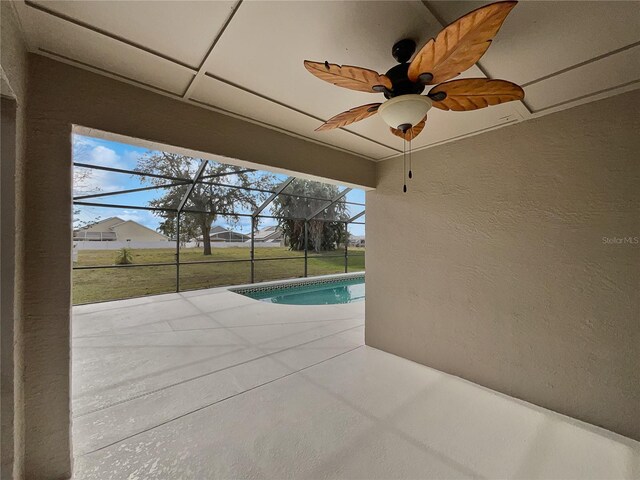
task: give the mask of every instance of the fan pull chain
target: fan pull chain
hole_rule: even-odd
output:
[[[409,148],[409,170],[408,175],[409,179],[412,179],[412,147],[413,131],[414,130],[410,129]]]
[[[407,192],[406,177],[406,170],[407,172],[406,165],[406,138],[405,140],[403,136],[403,181],[404,183],[403,188],[403,192],[405,193]]]

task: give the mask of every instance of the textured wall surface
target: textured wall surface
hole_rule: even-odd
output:
[[[414,176],[407,194],[402,194],[402,161],[395,159],[379,164],[377,190],[367,193],[367,277],[366,344],[640,440],[640,313],[639,308],[640,262],[640,185],[640,90],[414,154]]]
[[[19,298],[21,292],[22,266],[18,260],[25,253],[19,241],[21,230],[19,223],[19,215],[24,182],[25,112],[27,81],[27,54],[11,2],[1,1],[0,6],[0,64],[2,71],[2,87],[3,101],[1,197],[0,207],[1,239],[1,281],[0,290],[2,343],[0,367],[2,380],[1,385],[1,413],[2,424],[0,444],[2,462],[1,462],[0,478],[23,478],[24,431],[22,314]]]
[[[0,389],[1,393],[0,406],[1,431],[0,444],[2,459],[0,474],[2,478],[11,478],[15,453],[15,403],[14,394],[16,390],[14,386],[15,378],[14,341],[16,337],[14,312],[15,308],[14,296],[15,262],[15,187],[16,101],[1,96],[0,111],[1,118],[0,131],[1,136],[0,143],[1,154],[0,173],[0,251],[1,255],[0,266],[0,289],[1,341],[0,352],[2,356],[0,365],[1,375]]]
[[[50,118],[38,109],[45,98],[29,90],[27,113],[27,139],[25,175],[27,182],[24,194],[24,211],[22,217],[24,236],[21,240],[27,254],[22,260],[25,282],[22,294],[22,308],[25,316],[24,327],[25,467],[25,477],[31,479],[68,478],[71,472],[70,364],[71,266],[71,233],[72,211],[70,204],[72,185],[71,160],[71,125]]]

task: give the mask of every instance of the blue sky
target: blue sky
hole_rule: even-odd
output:
[[[153,153],[151,150],[127,144],[74,134],[73,141],[73,161],[83,163],[132,170],[136,167],[138,159],[142,156]],[[76,168],[74,179],[74,196],[89,193],[113,192],[147,186],[149,185],[140,182],[139,177],[125,174],[94,170],[89,171],[88,176],[83,180],[78,180],[83,169]],[[116,216],[126,220],[133,220],[153,229],[157,228],[162,218],[149,211],[106,207],[81,207],[76,219],[84,222]],[[162,194],[162,190],[156,190],[103,197],[86,200],[90,202],[146,206],[152,200]],[[229,223],[225,218],[219,218],[214,224],[246,233],[250,233],[250,220],[244,216],[236,223]],[[361,203],[365,203],[365,191],[354,188],[347,196],[347,201]],[[351,225],[348,230],[355,235],[364,235],[364,225]],[[260,227],[277,224],[277,220],[261,219]],[[352,214],[359,213],[364,207],[350,206]],[[285,175],[277,175],[277,178],[286,179]],[[263,212],[268,215],[270,211]]]

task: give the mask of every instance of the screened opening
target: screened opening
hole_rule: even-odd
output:
[[[216,161],[145,148],[74,134],[73,139],[74,184],[73,197],[74,230],[73,235],[73,304],[79,304],[190,290],[359,271],[364,271],[364,192],[357,189],[255,169],[226,164],[223,158]]]

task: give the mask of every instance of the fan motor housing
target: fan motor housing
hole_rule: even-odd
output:
[[[421,82],[412,82],[408,77],[409,61],[415,52],[416,48],[416,41],[406,38],[394,43],[392,50],[392,56],[400,63],[386,72],[386,76],[392,81],[392,91],[382,91],[387,99],[403,95],[412,94],[418,94],[422,93],[425,87]]]
[[[411,94],[419,94],[424,91],[425,87],[422,83],[416,82],[412,82],[408,77],[409,63],[403,63],[393,67],[386,72],[386,76],[392,81],[392,91],[388,91],[384,93],[385,97],[389,99],[397,96]]]
[[[398,63],[405,63],[409,61],[415,52],[416,48],[416,42],[411,39],[402,39],[394,44],[392,48],[392,55]]]

